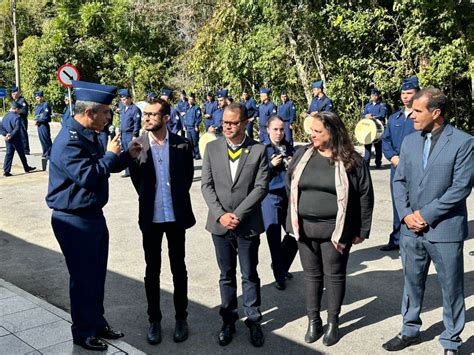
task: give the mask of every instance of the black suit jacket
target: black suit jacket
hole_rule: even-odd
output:
[[[171,193],[174,213],[177,224],[187,229],[193,226],[196,221],[192,209],[189,191],[193,181],[194,171],[194,167],[191,143],[186,139],[169,132],[169,165]],[[153,158],[149,143],[148,132],[144,132],[137,140],[143,147],[139,157],[130,164],[130,175],[134,186],[139,196],[139,224],[140,228],[143,233],[148,232],[152,224],[154,209],[156,186],[156,176]]]

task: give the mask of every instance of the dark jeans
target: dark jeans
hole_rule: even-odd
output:
[[[374,146],[375,150],[375,163],[376,167],[380,167],[382,163],[382,142],[380,139],[378,142],[366,145],[365,146],[364,161],[366,162],[367,166],[370,166],[371,151],[372,145]]]
[[[260,307],[261,303],[260,290],[260,281],[257,270],[258,260],[258,251],[260,243],[260,236],[244,237],[237,237],[231,231],[223,235],[212,235],[215,248],[218,265],[220,269],[220,279],[219,284],[220,288],[221,300],[220,314],[223,319],[224,323],[231,324],[235,323],[239,319],[238,312],[236,271],[238,255],[242,276],[243,304],[245,314],[249,322],[259,322],[262,318]]]
[[[163,234],[165,234],[168,242],[168,252],[173,279],[174,291],[173,297],[175,310],[175,319],[183,320],[187,318],[187,308],[188,304],[187,289],[187,272],[185,262],[185,230],[175,222],[169,222],[165,223],[153,223],[149,232],[143,234],[143,246],[145,254],[146,267],[145,278],[145,287],[148,304],[148,313],[150,322],[154,322],[161,321],[162,317],[160,306],[160,291],[161,249]]]
[[[326,288],[327,300],[328,322],[333,322],[337,323],[345,293],[347,262],[351,245],[346,245],[342,254],[336,250],[330,239],[310,239],[305,236],[301,236],[298,243],[301,261],[304,272],[306,299],[307,312],[309,319],[320,319],[321,302],[324,286],[324,276],[326,276]]]

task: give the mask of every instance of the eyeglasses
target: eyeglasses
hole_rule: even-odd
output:
[[[227,125],[235,127],[239,125],[242,121],[238,120],[240,121],[222,121],[222,126],[226,126]]]
[[[145,112],[144,110],[143,115],[146,118],[157,117],[161,116],[160,112]]]

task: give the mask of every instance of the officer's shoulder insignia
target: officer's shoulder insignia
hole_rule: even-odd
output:
[[[46,108],[45,111],[46,112],[50,111]]]
[[[26,106],[26,102],[22,102],[24,103],[21,105]]]
[[[70,129],[68,132],[69,132],[70,139],[72,140],[76,140],[80,139],[78,137],[78,132],[75,130]]]

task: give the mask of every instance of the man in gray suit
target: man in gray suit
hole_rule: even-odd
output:
[[[259,322],[262,318],[260,307],[260,281],[257,270],[260,235],[264,230],[261,208],[261,202],[267,193],[269,177],[265,146],[246,136],[245,131],[248,119],[245,106],[238,103],[232,103],[225,108],[222,121],[224,137],[208,144],[205,151],[202,169],[202,192],[209,209],[206,228],[212,234],[217,260],[221,273],[219,282],[221,297],[220,314],[223,320],[223,325],[218,335],[219,345],[224,346],[232,342],[232,335],[235,331],[235,323],[239,318],[238,313],[236,269],[238,255],[242,275],[243,305],[247,318],[245,322],[250,331],[250,342],[257,347],[263,346],[264,338]]]
[[[412,118],[417,131],[406,137],[402,145],[399,164],[396,171],[394,181],[394,195],[396,207],[402,221],[400,247],[405,279],[402,307],[403,326],[400,333],[382,346],[389,351],[397,351],[420,342],[421,312],[426,280],[430,263],[434,263],[442,289],[443,301],[443,320],[445,328],[439,339],[445,354],[457,354],[461,345],[460,335],[465,325],[463,258],[463,240],[468,237],[466,200],[470,193],[474,182],[474,138],[450,125],[445,122],[446,96],[437,88],[427,88],[418,92],[414,97]]]

